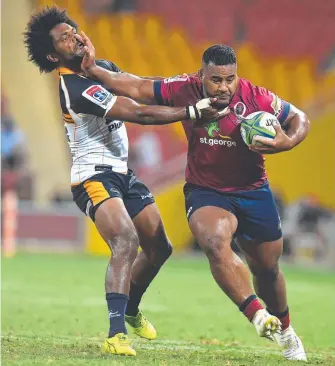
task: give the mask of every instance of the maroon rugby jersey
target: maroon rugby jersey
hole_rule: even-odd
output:
[[[255,86],[245,79],[239,79],[237,89],[229,105],[231,112],[219,120],[203,124],[199,127],[194,127],[194,122],[189,120],[182,121],[188,141],[188,155],[186,173],[186,182],[223,191],[241,191],[254,189],[264,184],[267,180],[263,156],[248,149],[241,136],[238,116],[246,116],[253,112],[264,111],[274,114],[281,123],[286,119],[290,109],[290,105],[265,88]],[[155,96],[158,104],[173,106],[182,106],[193,105],[204,97],[201,82],[198,75],[194,74],[186,77],[179,76],[165,79],[154,83]]]

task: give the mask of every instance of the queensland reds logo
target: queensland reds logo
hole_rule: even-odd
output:
[[[234,112],[235,115],[239,118],[245,117],[244,116],[246,112],[246,107],[244,103],[240,102],[239,102],[235,104],[233,108]]]

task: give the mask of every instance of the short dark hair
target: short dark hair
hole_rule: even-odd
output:
[[[47,73],[52,71],[57,67],[57,63],[48,60],[47,55],[55,51],[52,38],[49,32],[57,25],[63,23],[69,24],[77,29],[77,25],[67,14],[66,10],[58,8],[57,6],[43,8],[32,16],[28,24],[24,33],[24,43],[27,49],[29,60],[36,64],[39,68],[41,73]]]
[[[212,63],[215,65],[225,65],[236,64],[236,55],[234,49],[229,46],[221,44],[217,44],[208,48],[204,53],[202,59],[203,63],[207,64]]]

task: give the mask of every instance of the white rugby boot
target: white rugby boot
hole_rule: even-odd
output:
[[[274,335],[277,334],[281,334],[281,324],[280,320],[276,317],[268,313],[265,309],[261,309],[256,312],[252,320],[252,324],[254,325],[257,332],[260,337],[265,337],[273,341],[274,341]]]
[[[307,361],[307,356],[304,349],[303,345],[300,339],[295,332],[292,326],[290,326],[284,330],[279,333],[274,334],[274,338],[282,349],[282,354],[286,359],[290,360],[294,360]]]

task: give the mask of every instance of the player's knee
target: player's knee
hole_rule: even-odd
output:
[[[164,241],[161,242],[159,246],[157,246],[155,251],[152,256],[151,259],[152,264],[157,267],[161,267],[165,262],[171,255],[173,251],[173,249],[172,245],[168,239],[167,236]]]
[[[279,268],[278,263],[273,263],[266,266],[263,265],[255,267],[252,268],[251,271],[255,277],[265,278],[269,281],[273,282],[277,280],[279,273]]]
[[[227,252],[231,251],[230,244],[231,240],[231,236],[230,235],[220,234],[222,233],[214,235],[208,236],[207,236],[203,242],[202,247],[206,255],[210,260],[214,261],[218,261],[224,259],[228,259],[227,255],[226,257]]]
[[[137,255],[138,251],[139,241],[138,237],[135,231],[131,230],[125,230],[115,235],[110,239],[108,240],[112,253],[113,258],[118,258],[123,261],[126,261],[132,263],[135,259]]]
[[[146,253],[153,266],[158,266],[160,267],[171,255],[173,251],[173,248],[167,236],[163,226],[161,226],[154,237],[149,247],[149,251]]]
[[[173,247],[171,243],[168,239],[166,239],[160,256],[163,263],[171,256],[173,251]]]
[[[172,255],[173,251],[173,247],[170,241],[168,239],[166,251],[167,257],[168,258]]]

